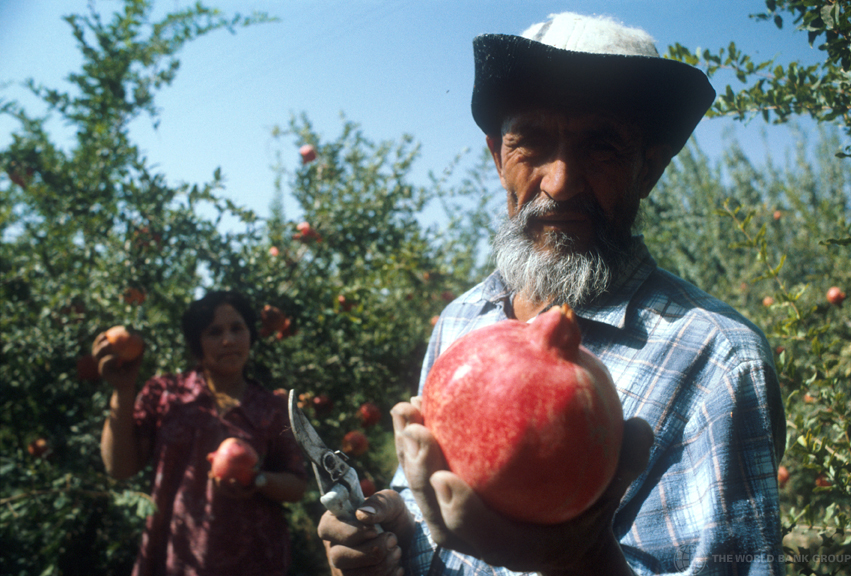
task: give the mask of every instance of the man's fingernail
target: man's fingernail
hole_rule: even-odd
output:
[[[391,550],[397,546],[398,542],[398,541],[394,534],[390,534],[386,540],[386,549]]]
[[[368,506],[359,507],[359,511],[369,515],[372,515],[376,513],[376,510],[371,506],[366,505]]]

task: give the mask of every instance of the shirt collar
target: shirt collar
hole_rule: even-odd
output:
[[[643,240],[643,236],[636,236],[627,259],[627,263],[619,277],[606,293],[591,303],[578,307],[574,310],[578,316],[587,320],[610,325],[617,328],[625,327],[628,304],[640,287],[658,267],[650,254]],[[507,309],[510,303],[511,291],[505,284],[499,272],[495,271],[482,283],[482,299]]]
[[[260,425],[268,399],[263,393],[263,388],[254,380],[246,377],[246,387],[241,400],[237,405],[220,414],[221,419],[227,419],[230,414],[240,412],[246,420],[256,427]],[[217,413],[215,397],[213,393],[209,388],[200,367],[196,367],[190,376],[193,380],[190,385],[196,398],[203,397],[210,409]]]

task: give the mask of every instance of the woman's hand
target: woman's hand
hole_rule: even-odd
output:
[[[612,519],[621,499],[632,481],[640,475],[646,466],[653,440],[653,432],[644,420],[632,419],[625,422],[620,461],[615,477],[602,497],[588,510],[578,517],[567,522],[550,526],[525,524],[510,520],[489,509],[464,481],[449,471],[440,448],[425,426],[416,400],[412,403],[400,403],[392,410],[398,457],[414,496],[435,541],[441,545],[478,558],[494,566],[503,566],[516,571],[535,571],[554,574],[626,574],[630,572],[612,532]]]
[[[223,480],[212,476],[212,471],[210,475],[214,481],[217,490],[221,491],[227,497],[238,499],[248,498],[257,493],[276,502],[296,502],[302,499],[307,486],[306,480],[289,472],[278,472],[260,471],[255,478],[254,482],[248,486],[244,486],[234,478]]]
[[[243,485],[234,478],[226,479],[221,479],[216,477],[212,477],[216,490],[227,497],[235,499],[245,499],[249,498],[258,492],[258,487],[253,483],[247,486]]]

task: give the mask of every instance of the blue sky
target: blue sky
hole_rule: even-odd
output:
[[[484,145],[484,138],[470,117],[469,104],[473,72],[471,41],[480,32],[517,33],[554,12],[570,11],[610,15],[653,34],[661,53],[674,41],[693,48],[719,48],[734,40],[740,48],[758,57],[818,62],[821,54],[807,45],[805,34],[792,31],[791,21],[781,32],[770,22],[756,22],[747,15],[765,10],[763,0],[367,0],[211,0],[204,3],[231,12],[266,11],[281,21],[240,30],[235,36],[221,30],[193,42],[180,53],[181,68],[173,85],[160,92],[157,102],[162,111],[157,131],[146,116],[135,122],[132,137],[171,182],[205,183],[219,166],[227,179],[226,195],[266,216],[274,190],[271,166],[277,146],[269,135],[273,126],[286,124],[291,113],[306,113],[320,133],[330,140],[340,132],[340,113],[361,124],[367,137],[375,140],[394,139],[407,132],[423,145],[414,178],[422,184],[429,169],[439,173],[460,150],[471,149],[475,157]],[[0,0],[0,82],[7,83],[0,97],[17,99],[34,112],[41,110],[15,83],[29,78],[50,87],[65,87],[64,76],[77,69],[81,61],[63,14],[86,13],[88,0]],[[713,157],[723,148],[722,135],[733,125],[737,137],[756,158],[764,154],[764,124],[757,119],[747,127],[723,120],[704,120],[695,132],[699,143]],[[768,132],[773,152],[779,155],[792,144],[786,129]],[[192,4],[186,0],[158,0],[155,15]],[[0,147],[7,142],[15,124],[0,118]],[[108,13],[121,6],[117,0],[93,0],[97,10]],[[283,148],[288,166],[297,167],[297,150]],[[298,218],[297,209],[286,203],[287,217]],[[716,91],[725,85],[715,81]]]

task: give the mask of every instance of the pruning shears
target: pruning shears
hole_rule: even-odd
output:
[[[356,471],[348,464],[346,455],[341,452],[330,450],[322,440],[302,410],[298,407],[296,390],[292,389],[289,394],[288,401],[289,417],[295,439],[311,462],[321,494],[320,502],[340,520],[355,520],[355,510],[365,501]]]

